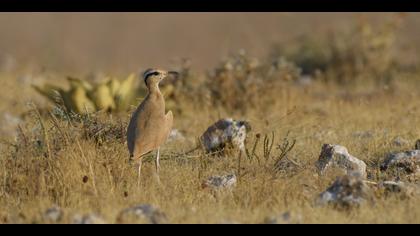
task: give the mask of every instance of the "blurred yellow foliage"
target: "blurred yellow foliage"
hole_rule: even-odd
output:
[[[85,80],[70,77],[66,78],[70,85],[70,89],[66,90],[57,86],[46,84],[42,86],[32,85],[35,90],[56,104],[61,103],[65,106],[67,110],[75,112],[79,114],[90,113],[97,111],[104,110],[111,112],[122,111],[127,110],[136,93],[135,81],[136,77],[135,74],[130,74],[126,79],[121,81],[116,78],[108,78],[96,84],[92,84]]]

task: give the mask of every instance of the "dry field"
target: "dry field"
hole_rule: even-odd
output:
[[[388,153],[412,150],[420,134],[420,74],[418,60],[419,14],[381,14],[365,15],[349,14],[220,14],[77,14],[2,14],[0,18],[0,148],[0,223],[74,223],[77,216],[96,214],[95,222],[131,223],[119,217],[121,210],[140,204],[150,204],[162,212],[151,218],[158,223],[266,223],[273,221],[291,223],[420,223],[420,194],[385,193],[372,185],[373,198],[359,205],[343,209],[332,205],[318,206],[315,199],[343,173],[337,168],[332,168],[321,176],[315,166],[324,143],[347,146],[349,153],[367,163],[367,179],[372,182],[400,180],[418,187],[420,180],[417,175],[409,175],[399,169],[383,171],[379,168]],[[141,187],[137,187],[137,168],[128,162],[125,133],[131,113],[142,97],[141,92],[127,110],[111,113],[103,111],[76,116],[61,105],[51,103],[35,91],[31,85],[55,84],[62,87],[67,87],[66,75],[93,81],[110,75],[122,78],[131,73],[137,73],[149,67],[159,67],[183,72],[180,80],[166,91],[167,107],[174,112],[174,126],[184,137],[170,140],[163,146],[159,186],[154,176],[153,154],[147,156],[143,169]],[[219,157],[209,156],[200,149],[187,154],[182,154],[197,145],[197,138],[216,120],[229,117],[247,120],[253,129],[247,135],[246,147],[251,155],[240,155],[234,149]],[[232,173],[238,177],[236,187],[216,192],[202,188],[202,182],[210,176]],[[53,206],[61,209],[62,216],[55,221],[44,213]],[[295,140],[295,145],[287,152],[282,154],[282,146]],[[136,88],[144,89],[144,83],[139,78]],[[189,57],[191,65],[176,58]],[[148,26],[146,22],[154,22],[154,27]]]

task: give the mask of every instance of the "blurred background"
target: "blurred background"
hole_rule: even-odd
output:
[[[347,31],[355,22],[368,19],[373,24],[380,23],[393,13],[221,13],[0,13],[0,57],[2,70],[10,70],[19,65],[37,67],[62,73],[85,74],[94,71],[101,71],[107,73],[126,73],[149,67],[166,67],[171,65],[171,61],[180,57],[186,57],[194,59],[192,67],[199,70],[212,68],[227,54],[244,47],[250,55],[258,57],[266,55],[275,43],[289,44],[301,35],[309,35],[313,38],[335,30]],[[408,13],[399,31],[400,36],[398,41],[403,59],[414,60],[420,46],[420,14]]]

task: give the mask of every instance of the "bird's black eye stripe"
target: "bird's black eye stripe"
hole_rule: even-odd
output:
[[[148,83],[148,78],[151,76],[156,76],[160,74],[160,72],[151,70],[147,70],[144,74],[144,79],[146,86]]]
[[[150,76],[156,76],[160,74],[160,73],[156,71],[154,72],[149,72],[145,74],[145,79],[146,79]]]

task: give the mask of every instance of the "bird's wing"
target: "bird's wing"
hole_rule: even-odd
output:
[[[167,131],[166,133],[165,140],[167,139],[171,131],[173,124],[173,115],[171,111],[168,111],[166,115],[165,114],[166,124],[166,131]]]
[[[134,155],[135,140],[136,126],[136,120],[137,120],[135,116],[137,112],[136,110],[132,115],[127,130],[127,143],[130,154],[130,157],[133,157]]]
[[[154,118],[152,118],[152,114],[146,105],[146,101],[143,101],[142,103],[134,113],[130,122],[127,134],[129,150],[131,155],[136,159],[148,153],[158,147],[156,144],[156,135],[155,128],[153,124]]]

